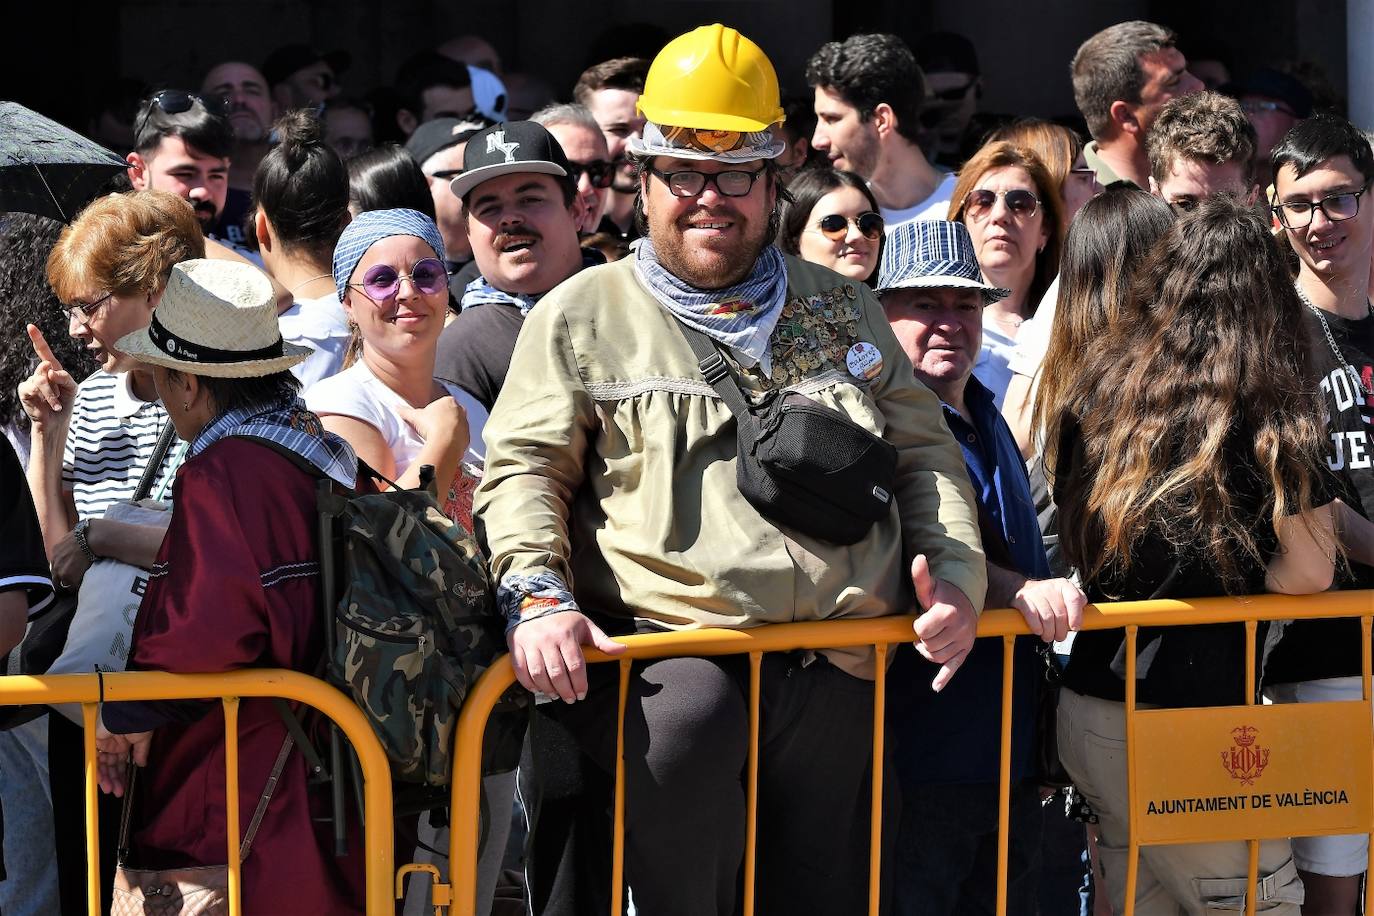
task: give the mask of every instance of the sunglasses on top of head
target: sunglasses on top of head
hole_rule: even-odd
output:
[[[384,302],[398,295],[401,279],[408,279],[419,293],[426,295],[432,295],[447,289],[448,274],[445,265],[436,258],[423,258],[412,265],[409,275],[400,273],[389,265],[381,264],[368,268],[361,283],[348,285],[362,290],[367,297],[375,302]]]
[[[159,110],[168,115],[177,115],[189,111],[198,103],[209,113],[218,117],[226,117],[231,106],[227,96],[214,94],[201,95],[178,89],[165,89],[153,94],[144,105],[139,120],[139,129],[150,118],[155,110]]]
[[[847,235],[851,221],[862,236],[870,241],[876,241],[882,236],[884,229],[884,220],[878,212],[867,211],[851,218],[840,214],[828,214],[816,222],[816,229],[807,231],[817,231],[831,241],[842,241]]]
[[[1022,189],[1015,189],[1003,191],[995,191],[987,189],[974,189],[966,195],[964,203],[965,213],[969,218],[980,219],[989,214],[999,197],[1003,199],[1007,209],[1013,216],[1022,217],[1032,216],[1038,208],[1039,200],[1032,192]]]

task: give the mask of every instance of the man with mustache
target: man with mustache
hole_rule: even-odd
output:
[[[531,121],[501,122],[470,137],[463,152],[463,172],[451,180],[451,192],[461,200],[468,241],[481,275],[466,286],[461,297],[462,312],[440,335],[434,375],[462,387],[490,409],[504,385],[516,340],[526,317],[542,296],[588,263],[578,242],[577,221],[580,212],[571,167],[563,150],[546,128]]]
[[[141,105],[135,124],[135,149],[126,156],[131,184],[135,190],[163,190],[180,196],[191,204],[204,233],[210,237],[225,206],[234,132],[228,119],[207,109],[205,100],[189,95],[189,107],[183,108],[189,94],[176,90],[157,92]]]
[[[214,231],[237,245],[243,245],[248,238],[244,223],[251,206],[253,179],[259,164],[270,148],[269,138],[276,109],[265,77],[252,65],[238,61],[226,61],[216,65],[207,72],[202,82],[201,95],[207,98],[216,97],[223,99],[228,119],[234,133],[234,145],[231,153],[226,200]]]
[[[744,629],[772,622],[872,618],[924,609],[911,636],[936,666],[935,690],[946,685],[972,647],[987,583],[969,477],[934,394],[919,382],[868,288],[774,248],[780,190],[775,160],[785,145],[773,130],[784,118],[774,67],[756,44],[732,29],[712,24],[669,41],[652,64],[636,109],[646,120],[643,135],[627,144],[637,166],[641,243],[628,258],[573,276],[538,304],[522,328],[504,388],[486,425],[487,465],[475,502],[475,524],[490,562],[516,674],[523,685],[554,700],[536,705],[531,726],[531,773],[522,777],[522,796],[534,827],[527,864],[533,912],[563,913],[558,891],[595,894],[609,885],[609,796],[580,805],[579,848],[561,856],[556,841],[571,821],[550,815],[548,802],[571,805],[565,785],[593,766],[607,782],[615,772],[617,665],[585,665],[584,645],[618,656],[625,648],[606,635],[715,626]],[[658,914],[727,914],[738,911],[738,879],[745,849],[750,666],[745,658],[681,658],[647,661],[630,669],[625,710],[625,876],[638,912]],[[759,914],[864,912],[868,896],[871,733],[876,659],[872,649],[770,652],[761,657],[756,901]],[[741,492],[736,466],[748,456],[733,412],[769,395],[885,437],[896,469],[845,493],[819,487],[796,499],[815,518],[806,519]],[[841,531],[846,507],[876,497],[882,505],[859,526]],[[561,728],[576,742],[571,754],[544,740]],[[798,432],[814,461],[830,446]],[[581,900],[566,912],[604,912],[596,901]],[[568,862],[580,873],[554,875]]]

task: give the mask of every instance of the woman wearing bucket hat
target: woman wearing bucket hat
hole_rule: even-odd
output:
[[[120,350],[148,367],[179,436],[191,446],[174,485],[175,510],[135,623],[129,669],[216,673],[254,666],[313,672],[322,653],[324,628],[319,618],[316,476],[325,475],[349,488],[356,484],[357,459],[349,445],[326,431],[297,397],[298,382],[289,370],[308,356],[311,350],[282,341],[271,282],[252,266],[196,259],[175,266],[151,325],[119,339]],[[224,721],[220,703],[106,703],[98,732],[101,788],[119,795],[132,791],[124,782],[123,763],[130,755],[141,768],[129,807],[128,868],[154,870],[223,865],[225,852]],[[312,819],[312,810],[328,801],[311,797],[304,758],[292,750],[285,724],[269,699],[246,699],[239,713],[240,825],[259,824],[241,871],[244,912],[277,912],[287,899],[293,912],[360,912],[362,869],[358,850],[336,859]],[[116,881],[117,902],[123,885],[142,886],[127,869]],[[277,778],[275,793],[266,802],[264,788],[273,773]]]
[[[481,434],[487,411],[462,389],[434,378],[435,353],[447,312],[448,291],[443,242],[435,223],[426,215],[406,208],[363,212],[342,232],[333,256],[333,270],[337,294],[354,333],[349,365],[344,371],[311,387],[305,395],[310,408],[319,414],[327,428],[344,438],[372,468],[406,488],[418,486],[420,467],[433,466],[446,513],[465,527],[471,527],[472,493],[480,476],[484,455]]]

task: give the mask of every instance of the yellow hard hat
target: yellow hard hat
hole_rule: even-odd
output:
[[[775,70],[759,46],[736,30],[715,23],[695,29],[670,41],[654,58],[647,75],[644,90],[636,106],[641,114],[655,124],[725,131],[758,132],[784,120]]]

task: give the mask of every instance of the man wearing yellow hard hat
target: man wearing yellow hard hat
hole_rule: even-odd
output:
[[[863,285],[773,248],[779,187],[773,160],[784,147],[772,130],[783,118],[774,68],[756,44],[732,29],[714,24],[673,39],[653,61],[638,107],[649,123],[628,149],[639,161],[641,243],[630,258],[580,273],[549,293],[527,320],[513,354],[510,377],[486,424],[488,462],[475,509],[496,580],[517,675],[526,687],[561,701],[538,704],[536,716],[558,720],[597,766],[614,774],[616,667],[583,665],[583,645],[616,655],[624,650],[606,634],[884,616],[925,608],[913,636],[947,682],[971,646],[986,583],[971,486],[934,394],[917,382],[874,297]],[[639,912],[699,916],[735,913],[744,845],[749,670],[745,658],[672,658],[634,666],[626,709],[626,879]],[[851,649],[767,654],[762,660],[757,905],[758,913],[854,913],[866,910],[873,652]]]

